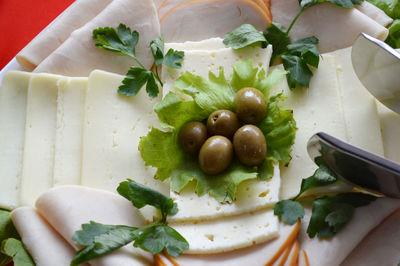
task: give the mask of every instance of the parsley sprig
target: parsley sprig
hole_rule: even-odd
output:
[[[310,67],[318,68],[320,54],[317,48],[319,41],[315,36],[299,39],[292,43],[290,39],[289,34],[298,19],[304,11],[313,6],[324,2],[328,2],[344,8],[352,8],[355,4],[360,4],[362,0],[299,0],[300,10],[287,29],[282,25],[273,21],[263,33],[256,30],[252,25],[244,24],[233,31],[225,35],[224,44],[235,49],[240,49],[249,46],[261,44],[264,49],[270,43],[273,47],[273,54],[271,59],[271,63],[281,59],[285,70],[288,71],[287,80],[289,87],[292,89],[299,87],[309,87],[310,81],[313,75],[313,73]]]
[[[184,56],[184,52],[171,49],[164,55],[164,41],[162,36],[150,42],[151,51],[154,58],[156,67],[154,73],[150,70],[146,69],[144,66],[136,56],[136,49],[139,39],[139,33],[136,31],[131,31],[131,29],[124,24],[120,24],[116,30],[110,27],[98,28],[93,31],[93,40],[97,41],[95,45],[98,48],[113,52],[130,57],[136,62],[138,66],[132,66],[127,73],[118,91],[121,94],[128,96],[135,96],[145,84],[148,95],[153,98],[158,96],[159,92],[159,86],[164,86],[158,72],[158,66],[164,64],[174,68],[181,68]]]
[[[176,214],[178,210],[176,203],[171,199],[156,191],[130,180],[121,183],[117,189],[120,195],[131,201],[134,206],[139,209],[147,205],[153,206],[161,211],[161,220],[142,227],[133,227],[122,225],[105,225],[92,221],[88,224],[83,224],[82,229],[74,234],[73,240],[83,248],[77,252],[75,257],[71,263],[71,266],[79,265],[107,254],[124,246],[132,242],[134,246],[155,254],[159,253],[165,250],[168,254],[174,257],[179,256],[183,251],[189,248],[188,242],[176,231],[166,224],[167,216]]]
[[[301,203],[312,203],[312,215],[307,230],[307,234],[312,238],[317,235],[320,238],[333,236],[343,228],[351,219],[356,208],[370,204],[377,197],[361,193],[345,193],[329,196],[325,195],[314,199],[299,199],[305,192],[315,188],[329,185],[334,183],[338,180],[336,175],[326,164],[320,157],[315,160],[319,167],[312,176],[302,180],[300,191],[294,198],[287,200],[283,200],[277,203],[274,207],[274,214],[280,217],[282,221],[288,224],[293,224],[305,216],[304,208]]]

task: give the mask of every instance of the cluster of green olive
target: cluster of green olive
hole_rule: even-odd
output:
[[[187,153],[193,155],[198,155],[199,167],[207,174],[214,175],[222,172],[229,166],[235,154],[241,163],[248,166],[255,166],[260,164],[264,161],[267,150],[266,140],[264,135],[260,129],[255,125],[264,119],[267,111],[267,104],[264,95],[258,90],[254,88],[243,88],[237,92],[234,103],[235,113],[228,110],[219,110],[212,113],[208,118],[206,124],[196,121],[190,122],[184,125],[180,131],[178,138],[181,148]]]

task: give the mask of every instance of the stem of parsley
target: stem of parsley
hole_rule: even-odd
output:
[[[163,83],[160,78],[159,75],[158,70],[158,66],[155,66],[155,69],[156,75],[155,75],[158,82],[160,83],[161,87],[163,87]]]
[[[294,19],[293,20],[290,25],[287,31],[286,30],[286,35],[289,35],[289,33],[297,20],[304,11],[306,9],[301,9]]]

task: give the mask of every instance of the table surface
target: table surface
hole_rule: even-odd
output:
[[[1,35],[0,40],[0,70],[25,46],[43,29],[75,0],[25,0],[21,1],[13,0],[0,0],[0,29]]]

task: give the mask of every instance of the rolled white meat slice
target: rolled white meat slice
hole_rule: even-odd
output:
[[[399,228],[400,220],[400,209],[398,209],[388,217],[378,226],[364,238],[360,244],[350,254],[341,265],[343,266],[360,265],[366,266],[383,265],[397,265],[400,260],[400,232]]]
[[[38,211],[49,223],[59,233],[73,246],[78,249],[77,244],[71,239],[76,230],[81,230],[81,225],[93,221],[104,224],[115,225],[144,226],[144,220],[138,212],[129,201],[114,193],[104,191],[85,187],[70,185],[55,187],[40,196],[36,203],[36,207]],[[144,251],[130,244],[124,247],[96,260],[90,261],[90,265],[95,266],[124,265],[151,265],[153,261],[153,256],[149,253]]]
[[[361,4],[356,6],[357,9],[383,26],[386,27],[392,23],[393,19],[387,15],[384,11],[367,1],[363,1]]]
[[[173,8],[178,5],[183,3],[191,1],[192,0],[164,0],[160,6],[158,8],[158,12],[159,18],[161,18]],[[269,9],[263,0],[250,0],[259,6],[263,12],[265,16],[270,18],[271,20],[272,18],[271,13]]]
[[[69,266],[75,255],[75,250],[47,223],[42,219],[33,207],[21,207],[14,210],[11,214],[11,218],[13,223],[21,237],[24,245],[37,265],[44,266]]]
[[[347,9],[336,6],[330,3],[322,3],[308,9],[302,14],[294,25],[290,33],[290,37],[294,40],[312,36],[316,36],[320,42],[318,48],[323,53],[351,46],[362,31],[376,38],[383,40],[387,37],[388,31],[386,28],[375,21],[355,8]],[[271,0],[271,10],[273,21],[282,24],[288,28],[293,19],[299,11],[299,1],[295,0]]]
[[[170,10],[160,19],[161,25],[161,30],[166,42],[173,42],[196,41],[202,40],[214,37],[222,37],[227,33],[233,30],[244,23],[248,23],[254,25],[258,30],[263,31],[271,21],[257,4],[249,0],[233,0],[229,1],[221,0],[192,0],[176,6]]]
[[[312,211],[306,208],[306,214],[299,232],[300,247],[306,251],[311,266],[312,265],[323,265],[328,266],[339,265],[357,245],[361,242],[363,238],[385,218],[395,210],[400,207],[400,199],[380,198],[373,202],[369,205],[356,209],[351,221],[339,232],[334,237],[325,239],[318,239],[317,237],[310,239],[306,233],[309,220]]]
[[[24,48],[17,54],[16,58],[19,64],[26,70],[31,71],[67,39],[74,30],[84,25],[92,19],[104,9],[112,0],[75,0],[67,9],[42,31]]]
[[[149,0],[114,0],[99,14],[95,18],[79,29],[75,30],[68,39],[49,56],[35,69],[35,72],[44,72],[61,74],[71,76],[88,76],[91,71],[95,69],[101,69],[121,74],[126,74],[130,67],[136,64],[132,58],[96,48],[95,43],[92,39],[92,31],[97,28],[102,27],[117,27],[122,23],[139,32],[140,36],[138,44],[136,48],[136,56],[146,68],[150,68],[154,61],[149,48],[149,43],[160,35],[158,16],[153,1]]]

